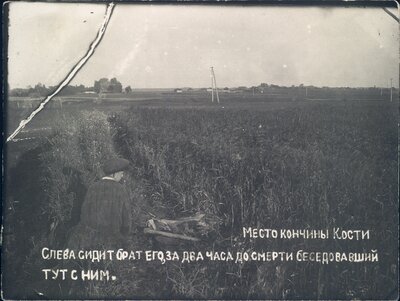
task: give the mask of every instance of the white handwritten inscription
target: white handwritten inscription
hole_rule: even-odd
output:
[[[83,270],[79,271],[74,269],[73,270],[63,269],[41,269],[44,274],[44,280],[65,280],[69,279],[74,280],[80,280],[87,281],[85,280],[98,281],[105,281],[116,280],[116,276],[111,276],[109,270]]]
[[[200,262],[233,262],[239,264],[247,262],[295,262],[323,264],[350,263],[378,263],[378,253],[376,249],[357,251],[341,251],[297,250],[293,251],[271,250],[235,250],[219,251],[209,250],[199,251],[187,250],[183,251],[163,250],[126,250],[122,248],[115,250],[87,250],[53,249],[43,247],[41,254],[43,260],[78,261],[83,261],[90,263],[110,262],[115,261],[119,262],[123,261],[130,262],[140,261],[149,262],[158,262],[163,265],[169,262],[193,263]],[[279,239],[286,240],[299,239],[322,240],[352,240],[357,241],[370,240],[370,230],[344,229],[336,227],[329,229],[278,229],[243,227],[242,232],[243,238],[254,239]],[[86,281],[112,281],[118,279],[106,269],[97,269],[91,268],[84,270],[52,269],[42,269],[45,280],[64,280],[68,279]]]
[[[327,229],[279,229],[261,228],[243,227],[243,237],[256,238],[263,238],[286,239],[327,239],[331,238],[339,240],[370,240],[370,230],[355,230],[343,229],[335,227],[330,231]]]

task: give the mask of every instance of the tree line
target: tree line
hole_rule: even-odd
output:
[[[107,79],[109,78],[102,78],[94,81],[94,85],[87,87],[83,85],[68,85],[61,90],[58,95],[62,96],[67,95],[71,95],[88,92],[91,92],[99,94],[102,93],[122,93],[123,91],[126,93],[132,93],[132,89],[129,85],[123,89],[122,84],[115,78]],[[57,86],[47,86],[41,83],[37,83],[34,87],[30,86],[26,88],[19,88],[9,89],[9,96],[26,97],[43,97],[49,95],[57,89]]]

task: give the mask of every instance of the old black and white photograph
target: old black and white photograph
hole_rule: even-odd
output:
[[[398,300],[399,267],[398,142],[399,103],[399,11],[395,2],[384,5],[359,5],[354,1],[325,5],[320,2],[302,4],[215,2],[200,3],[192,2],[95,2],[8,1],[3,7],[3,165],[1,285],[4,300],[141,300]]]

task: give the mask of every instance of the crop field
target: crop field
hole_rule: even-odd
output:
[[[174,100],[172,92],[170,97],[131,101],[105,101],[96,104],[80,102],[47,109],[38,115],[23,137],[34,135],[35,129],[50,128],[37,134],[34,140],[8,143],[7,148],[7,189],[4,256],[17,258],[5,267],[10,276],[4,284],[19,283],[15,297],[35,297],[36,292],[41,292],[50,298],[58,296],[64,288],[63,284],[42,281],[40,249],[44,246],[64,248],[68,230],[80,216],[75,204],[82,202],[89,183],[101,176],[99,162],[112,155],[119,155],[132,162],[125,183],[131,198],[134,223],[138,228],[152,216],[171,219],[203,213],[213,222],[211,232],[198,244],[170,245],[151,240],[138,230],[126,244],[129,249],[250,252],[273,251],[369,252],[376,249],[379,254],[379,262],[332,262],[325,264],[314,262],[247,261],[240,263],[219,261],[211,262],[124,263],[116,267],[119,277],[115,282],[81,289],[82,297],[94,298],[107,293],[119,298],[146,297],[150,298],[281,299],[386,299],[397,295],[398,183],[398,136],[397,132],[398,104],[380,101],[290,101],[286,101],[239,95],[223,95],[219,104],[206,102],[200,97],[179,96]],[[334,228],[370,230],[370,240],[268,239],[249,239],[242,236],[242,227],[281,229],[330,229]],[[9,111],[9,131],[16,127],[19,119],[29,110],[13,109]]]

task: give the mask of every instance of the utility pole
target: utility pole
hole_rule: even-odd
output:
[[[386,7],[382,7],[383,10],[390,16],[399,24],[399,29],[400,27],[400,21],[399,17],[397,16],[393,13],[387,8]],[[390,100],[392,103],[393,97],[393,88],[392,81],[393,79],[391,77],[390,82],[391,80],[390,95]],[[397,1],[397,12],[399,16],[400,13],[400,7]],[[400,30],[399,32],[399,38],[400,36]],[[400,68],[400,63],[399,66]],[[399,50],[400,52],[400,49]]]
[[[214,84],[213,71],[213,67],[210,67],[211,73],[211,77],[210,75],[211,81],[211,86],[212,92],[211,90],[212,94],[212,104],[214,101]]]
[[[218,90],[216,82],[216,79],[213,67],[210,67],[211,75],[212,92],[212,102],[214,102],[214,93],[215,91],[217,102],[218,103],[220,103],[219,99]]]

